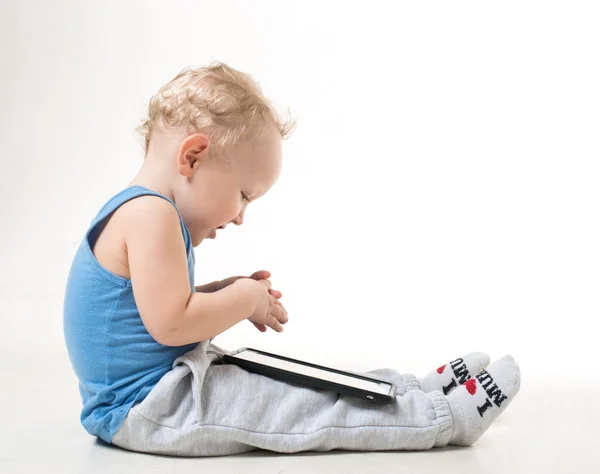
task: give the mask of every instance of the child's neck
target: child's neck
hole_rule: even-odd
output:
[[[137,185],[142,186],[164,195],[175,202],[175,183],[178,175],[176,169],[176,158],[181,141],[188,135],[186,129],[172,129],[168,131],[158,128],[154,132],[148,144],[148,149],[142,166],[130,185]]]
[[[136,185],[145,187],[161,194],[174,201],[174,195],[172,182],[173,178],[173,171],[168,165],[168,160],[162,158],[147,156],[141,168],[129,185],[132,186]]]

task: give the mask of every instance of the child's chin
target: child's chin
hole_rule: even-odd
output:
[[[192,243],[193,247],[196,247],[201,244],[204,240],[209,239],[214,239],[215,237],[214,235],[209,232],[209,233],[198,236],[192,236]]]
[[[195,247],[199,246],[206,237],[202,236],[203,237],[192,237],[192,246]]]

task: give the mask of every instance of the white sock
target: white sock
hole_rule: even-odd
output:
[[[481,372],[456,389],[447,397],[452,415],[452,433],[449,444],[467,446],[473,444],[489,427],[492,423],[506,408],[519,391],[521,377],[519,367],[512,356],[507,355],[490,365],[488,369]]]
[[[418,379],[420,386],[422,392],[430,392],[436,390],[442,391],[445,396],[487,367],[490,363],[490,359],[488,355],[482,352],[473,352],[463,357],[458,358],[446,364],[431,372],[424,377]]]

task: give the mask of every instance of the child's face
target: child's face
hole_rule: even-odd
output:
[[[248,204],[266,193],[276,181],[280,173],[282,156],[281,139],[277,129],[268,130],[251,142],[239,143],[232,152],[233,158],[229,160],[222,158],[202,159],[202,152],[194,164],[191,176],[187,179],[177,198],[177,205],[190,232],[193,245],[197,246],[206,238],[215,238],[218,230],[223,228],[231,222],[237,225],[243,224],[245,211]]]

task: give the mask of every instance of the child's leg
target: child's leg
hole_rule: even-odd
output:
[[[427,393],[417,390],[408,391],[388,405],[376,405],[354,398],[286,383],[246,371],[234,365],[221,364],[217,355],[201,343],[197,348],[180,358],[181,363],[164,377],[143,402],[133,408],[113,439],[114,444],[131,450],[184,456],[209,456],[241,453],[259,448],[278,452],[321,451],[336,449],[373,451],[380,450],[419,450],[446,445],[452,437],[461,441],[474,439],[472,435],[464,436],[465,423],[453,426],[451,412],[462,419],[471,417],[472,406],[461,395],[460,406],[450,407],[449,399],[439,391]],[[471,423],[469,429],[483,432],[486,427]],[[493,407],[487,411],[487,418],[495,417]]]

